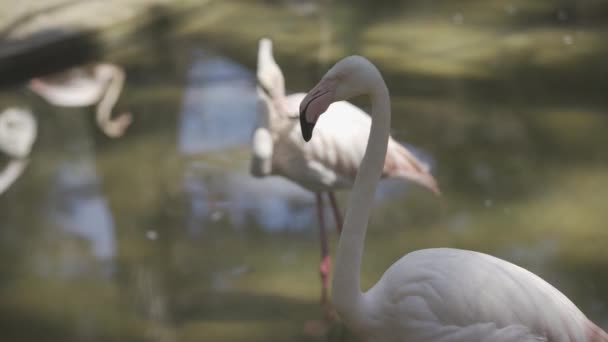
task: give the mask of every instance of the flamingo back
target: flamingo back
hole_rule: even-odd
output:
[[[607,341],[605,333],[588,320],[584,315],[566,296],[536,275],[516,265],[483,253],[458,249],[439,248],[416,251],[406,255],[388,269],[377,284],[364,295],[369,319],[362,323],[369,341],[552,341]]]

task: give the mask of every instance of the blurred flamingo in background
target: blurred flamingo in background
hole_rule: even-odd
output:
[[[121,93],[125,78],[125,73],[121,67],[107,63],[99,63],[92,65],[72,68],[66,71],[30,80],[29,88],[37,94],[53,105],[67,107],[83,107],[97,104],[96,115],[96,120],[99,126],[106,135],[113,138],[122,136],[132,121],[131,113],[122,113],[113,119],[111,112]]]
[[[340,116],[327,110],[331,103],[360,95],[369,95],[372,103],[372,124],[366,151],[353,187],[342,233],[339,240],[332,290],[332,300],[339,315],[346,325],[364,341],[398,342],[409,341],[427,342],[436,341],[493,341],[497,342],[518,341],[570,341],[607,342],[608,335],[586,317],[566,296],[534,274],[518,266],[489,255],[473,251],[445,248],[424,249],[407,254],[387,269],[379,281],[365,293],[361,292],[360,285],[361,264],[367,227],[373,201],[373,193],[385,168],[383,156],[390,147],[389,135],[391,114],[389,92],[379,71],[365,58],[353,56],[340,60],[302,100],[300,119],[302,135],[306,141],[311,139],[314,130],[321,129],[322,117],[335,115],[337,120],[347,123],[350,119],[345,115]],[[312,142],[323,138],[316,132]]]
[[[272,175],[279,175],[287,178],[315,193],[320,232],[321,248],[320,274],[322,283],[321,303],[329,311],[328,298],[328,278],[330,271],[330,259],[323,212],[323,192],[327,193],[331,204],[338,232],[342,226],[342,218],[337,205],[334,191],[351,187],[364,154],[371,123],[370,117],[359,108],[345,101],[336,102],[328,108],[328,114],[318,121],[315,140],[307,144],[303,141],[298,119],[298,110],[300,103],[306,94],[298,93],[286,96],[284,78],[280,68],[273,57],[271,40],[264,38],[259,41],[257,62],[258,124],[253,134],[252,147],[251,174],[257,177]],[[383,169],[383,176],[401,178],[415,182],[438,193],[436,182],[425,166],[404,147],[390,138]]]
[[[32,113],[28,109],[16,107],[11,107],[4,110],[0,115],[0,149],[11,159],[0,174],[0,194],[7,190],[22,173],[28,162],[27,158],[37,135],[37,125],[36,120]]]

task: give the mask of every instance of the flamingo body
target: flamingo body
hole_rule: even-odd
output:
[[[305,144],[297,117],[298,110],[305,93],[297,93],[285,96],[284,78],[272,55],[272,42],[267,39],[261,39],[258,55],[258,79],[261,85],[258,89],[258,127],[254,133],[251,173],[257,176],[266,176],[272,174],[283,176],[314,192],[328,192],[351,187],[364,153],[371,125],[371,119],[367,113],[347,101],[339,101],[329,105],[328,114],[320,118],[317,124],[315,140]],[[403,146],[389,137],[389,147],[385,158],[384,176],[408,179],[438,192],[435,180],[426,167]]]
[[[291,120],[283,132],[277,132],[274,143],[274,152],[272,156],[272,173],[283,176],[314,192],[334,191],[351,188],[364,153],[369,133],[371,122],[369,115],[359,108],[346,101],[341,101],[331,104],[327,111],[328,115],[321,116],[315,128],[315,139],[306,144],[303,140],[300,125],[296,120]],[[405,179],[419,183],[436,191],[437,189],[435,181],[425,166],[400,144],[390,138],[388,151],[384,167],[383,176]],[[290,112],[297,112],[299,106],[306,93],[296,93],[287,97],[287,101]]]
[[[359,322],[353,322],[367,341],[399,342],[404,341],[505,341],[604,341],[608,339],[566,296],[538,276],[518,266],[487,254],[460,249],[438,248],[421,250],[409,253],[391,266],[374,287],[364,294],[365,314]]]
[[[122,72],[119,68],[111,64],[101,63],[90,67],[78,67],[69,69],[63,72],[31,80],[29,85],[31,89],[53,105],[65,107],[83,107],[93,105],[100,101],[105,93],[107,88],[117,72]]]

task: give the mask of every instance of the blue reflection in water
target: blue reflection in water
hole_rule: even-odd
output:
[[[255,109],[256,99],[253,87],[254,82],[251,74],[246,68],[223,57],[211,56],[199,51],[194,54],[195,59],[188,73],[184,98],[180,115],[178,145],[181,153],[188,155],[220,150],[236,146],[247,144],[252,133],[255,121]]]
[[[311,192],[305,190],[291,182],[281,177],[269,177],[262,179],[254,178],[244,173],[234,173],[226,177],[226,192],[231,204],[228,210],[233,224],[237,227],[245,226],[253,218],[257,224],[269,231],[276,231],[288,229],[305,229],[315,226],[316,220],[313,203],[314,198]]]
[[[185,191],[189,197],[189,216],[187,217],[186,226],[188,230],[191,234],[196,236],[201,233],[201,222],[204,222],[212,213],[209,203],[212,200],[207,187],[201,175],[199,175],[192,171],[197,162],[192,162],[187,167],[184,172],[183,186]]]
[[[90,242],[92,255],[101,260],[107,260],[115,256],[114,226],[110,210],[100,191],[99,181],[95,169],[94,161],[91,156],[92,150],[91,146],[78,144],[78,150],[72,152],[74,157],[63,161],[55,172],[53,187],[48,196],[47,214],[53,222],[67,232],[86,239]]]

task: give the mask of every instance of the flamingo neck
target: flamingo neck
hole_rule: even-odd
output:
[[[369,92],[372,104],[372,122],[366,150],[355,180],[336,254],[335,268],[332,287],[332,296],[334,305],[341,318],[349,325],[361,327],[364,321],[363,296],[360,286],[360,278],[361,264],[367,227],[376,187],[381,176],[386,154],[390,130],[390,118],[391,114],[389,92],[378,70],[374,82],[370,82]]]
[[[125,78],[124,72],[115,67],[108,65],[102,65],[97,67],[99,68],[104,67],[99,71],[109,74],[109,82],[105,89],[105,94],[102,90],[103,95],[97,106],[97,114],[96,118],[99,125],[104,126],[106,123],[111,122],[111,112],[121,93]],[[99,83],[102,83],[101,79]]]

